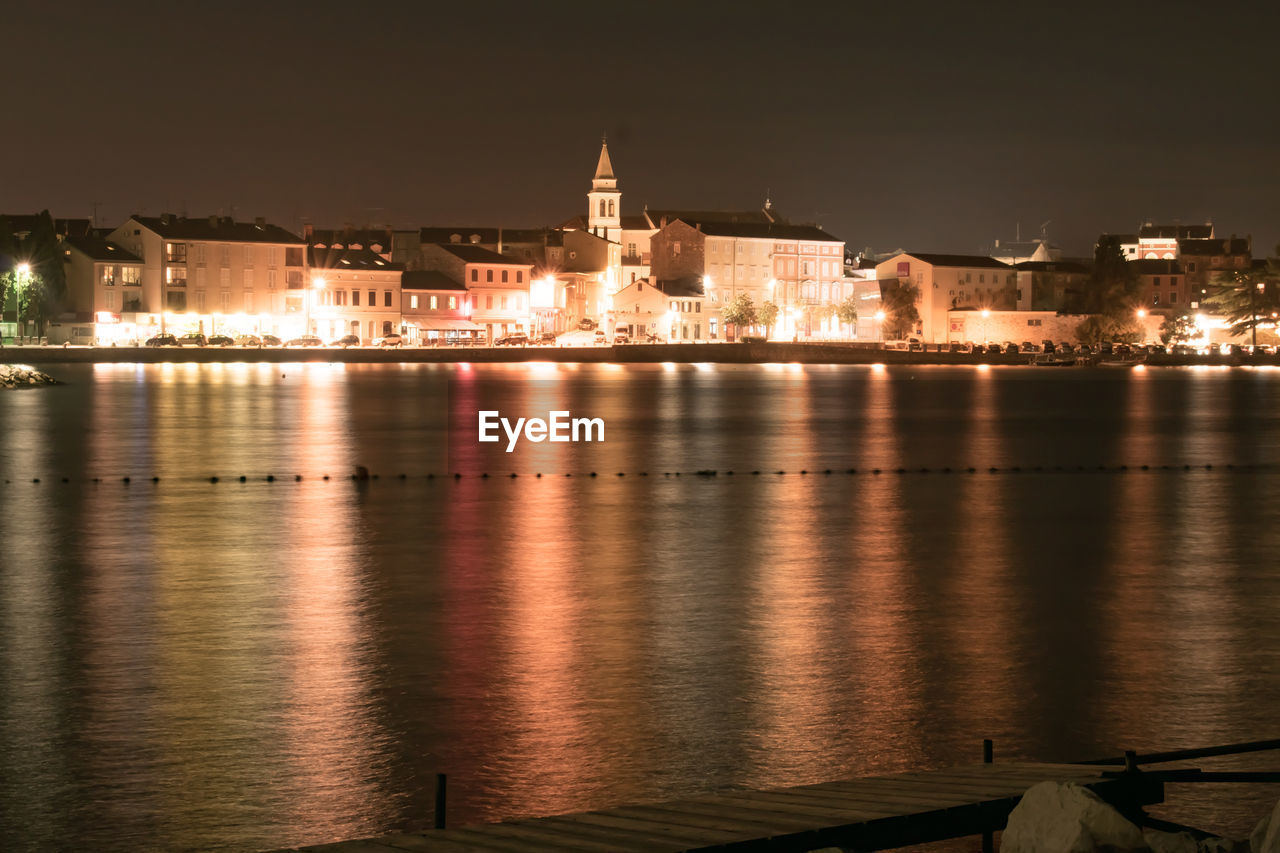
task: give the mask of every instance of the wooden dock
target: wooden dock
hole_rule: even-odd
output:
[[[1125,811],[1163,801],[1163,783],[1139,773],[1123,773],[1124,766],[1021,763],[986,763],[942,769],[758,791],[736,791],[667,802],[621,806],[604,810],[349,841],[296,848],[317,853],[391,853],[395,851],[439,851],[443,853],[510,851],[772,851],[806,851],[839,846],[868,852],[1001,830],[1026,789],[1042,781],[1078,782]]]

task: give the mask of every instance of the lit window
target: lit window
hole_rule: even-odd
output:
[[[429,298],[429,308],[432,310],[438,310],[438,297],[435,295],[431,295]]]
[[[448,296],[448,309],[453,310],[457,308],[457,296]]]
[[[410,296],[410,309],[418,309],[418,295],[414,294]]]

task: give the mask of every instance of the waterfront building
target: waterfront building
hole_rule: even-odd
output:
[[[666,222],[651,238],[652,277],[660,281],[697,276],[701,281],[707,304],[714,317],[707,318],[713,340],[721,334],[719,312],[723,305],[744,294],[758,307],[769,301],[777,305],[779,312],[774,332],[780,337],[831,336],[839,325],[830,309],[853,295],[853,280],[844,274],[844,242],[815,226],[799,226],[780,223],[705,221],[688,222],[680,217]]]
[[[471,320],[471,297],[462,281],[437,270],[410,270],[403,273],[401,281],[401,330],[407,344],[435,345],[476,342],[478,333],[484,332],[484,328]]]
[[[105,237],[143,261],[140,310],[153,322],[140,336],[167,332],[177,334],[192,332],[229,335],[270,333],[289,338],[304,331],[308,287],[305,242],[295,234],[261,219],[241,223],[225,217],[187,218],[164,214],[157,217],[133,216]]]
[[[1140,229],[1138,233],[1137,260],[1176,260],[1179,256],[1179,243],[1183,240],[1212,239],[1214,234],[1212,222],[1201,225],[1157,225],[1147,222]]]
[[[47,328],[47,336],[51,344],[124,345],[140,342],[140,330],[148,330],[159,319],[143,311],[142,286],[143,260],[116,243],[86,234],[64,238],[66,295],[63,314]]]
[[[1016,274],[1016,309],[1021,310],[1062,310],[1068,293],[1082,291],[1090,276],[1090,269],[1082,263],[1058,260],[1046,262],[1040,261],[1028,261],[1015,264]]]
[[[331,248],[308,247],[307,257],[312,286],[307,293],[307,328],[327,343],[353,334],[365,344],[399,331],[401,326],[401,284],[402,268],[371,248],[343,248],[339,246]]]
[[[1182,262],[1172,259],[1145,259],[1131,262],[1138,278],[1141,303],[1149,311],[1165,314],[1177,313],[1191,307],[1192,299],[1186,282]]]
[[[1229,238],[1184,239],[1179,242],[1179,255],[1184,273],[1189,301],[1198,304],[1208,295],[1209,286],[1220,272],[1249,270],[1252,264],[1251,237],[1239,238],[1233,235]]]
[[[311,223],[304,227],[303,236],[309,247],[316,249],[350,249],[359,250],[366,249],[381,256],[385,261],[393,261],[394,243],[394,233],[390,228],[374,227],[357,228],[348,223],[341,229],[331,229],[315,228]]]
[[[910,284],[919,289],[917,307],[920,317],[915,334],[927,343],[976,340],[971,337],[963,337],[966,328],[948,320],[948,311],[967,309],[994,311],[1015,309],[1017,304],[1017,272],[1014,267],[986,256],[921,253],[902,253],[877,264],[876,277],[881,283]]]
[[[485,328],[486,338],[489,342],[513,332],[533,333],[530,293],[534,264],[521,262],[476,245],[457,243],[423,244],[415,265],[416,269],[438,271],[464,284],[470,297],[471,321]]]

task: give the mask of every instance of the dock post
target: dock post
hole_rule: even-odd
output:
[[[1138,768],[1136,760],[1136,752],[1133,750],[1126,750],[1124,753],[1124,757],[1125,773],[1134,773],[1138,772]]]
[[[983,739],[983,764],[993,764],[993,739]],[[992,831],[985,831],[982,836],[982,849],[983,853],[994,853],[994,837]]]
[[[446,828],[447,775],[443,773],[437,774],[435,801],[434,828],[442,830]]]

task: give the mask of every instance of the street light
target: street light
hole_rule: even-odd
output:
[[[882,332],[881,325],[886,316],[884,310],[877,310],[874,315],[874,319],[876,320],[877,328],[877,342],[882,341]]]
[[[303,334],[313,334],[311,326],[311,307],[313,299],[317,297],[320,290],[324,288],[326,284],[326,280],[321,276],[316,276],[312,278],[312,286],[313,292],[306,293],[306,328]]]
[[[20,262],[15,269],[16,274],[15,281],[15,318],[19,326],[20,324],[24,333],[26,330],[26,325],[22,315],[22,294],[24,287],[23,282],[24,278],[29,280],[31,268],[30,264],[26,262]]]

